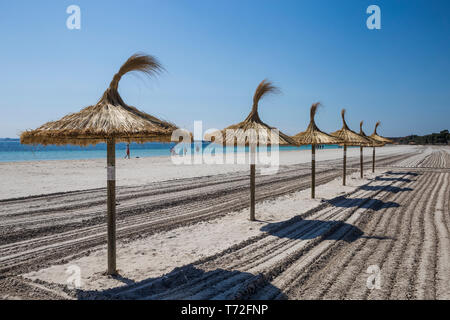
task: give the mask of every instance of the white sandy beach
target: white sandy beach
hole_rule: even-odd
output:
[[[160,276],[179,266],[191,263],[203,257],[210,256],[251,237],[261,234],[261,228],[268,224],[287,220],[317,206],[325,199],[330,199],[353,190],[369,181],[376,175],[381,174],[380,170],[373,174],[366,170],[365,178],[360,180],[358,171],[348,176],[348,185],[343,188],[341,177],[318,188],[316,199],[310,199],[310,189],[305,190],[273,200],[257,204],[258,222],[248,222],[248,209],[231,212],[222,218],[157,234],[128,243],[118,242],[118,267],[122,276],[137,281]],[[15,196],[22,196],[43,193],[102,187],[105,183],[105,164],[103,159],[91,160],[42,161],[4,164],[3,169],[18,166],[19,178],[15,181],[22,181],[21,185],[4,190]],[[168,157],[156,157],[126,160],[118,158],[117,165],[118,185],[127,186],[165,180],[211,175],[244,170],[248,170],[248,165],[174,165]],[[100,290],[123,284],[118,280],[104,276],[104,263],[107,249],[102,247],[94,249],[90,255],[29,274],[27,277],[56,283],[65,284],[67,279],[66,269],[71,265],[79,266],[82,271],[82,290]],[[310,162],[310,150],[280,152],[280,165]],[[317,152],[318,165],[323,160],[342,159],[342,149],[324,149]],[[416,147],[404,146],[390,146],[377,149],[377,155],[386,155],[400,152],[409,153],[414,151]],[[348,159],[359,156],[359,148],[348,148]],[[367,161],[371,155],[372,149],[367,148],[364,153]],[[43,185],[42,188],[36,188],[36,184]],[[34,183],[26,183],[27,180]]]
[[[119,241],[117,246],[118,267],[121,277],[137,282],[150,278],[159,277],[171,271],[175,268],[192,263],[199,259],[216,254],[247,239],[262,234],[261,228],[270,224],[280,222],[302,214],[319,205],[326,199],[332,199],[345,193],[353,191],[358,187],[369,182],[381,172],[377,171],[375,174],[367,173],[364,179],[360,179],[358,172],[348,175],[348,182],[346,187],[342,186],[342,179],[338,178],[317,188],[320,196],[315,199],[310,199],[310,190],[305,190],[257,204],[256,208],[258,221],[252,222],[248,220],[249,209],[229,213],[225,217],[208,222],[204,222],[153,235],[147,238],[125,243]],[[125,285],[121,280],[104,276],[105,268],[106,247],[94,249],[90,255],[24,275],[31,280],[37,279],[52,283],[67,285],[68,275],[67,271],[70,266],[78,266],[81,271],[81,285],[78,289],[87,290],[102,290],[118,286]]]
[[[430,289],[429,277],[434,274],[436,278],[435,290],[438,297],[450,297],[448,272],[450,243],[445,226],[449,223],[446,212],[450,182],[450,149],[446,147],[391,146],[377,149],[378,156],[393,155],[381,160],[374,174],[367,166],[362,180],[358,170],[347,174],[347,186],[342,186],[341,168],[342,150],[319,150],[318,157],[322,161],[338,159],[327,164],[319,162],[320,171],[316,178],[322,181],[316,188],[316,199],[310,199],[309,167],[286,167],[273,177],[259,180],[257,187],[256,222],[249,221],[247,178],[245,172],[222,177],[214,174],[247,170],[247,165],[174,166],[167,157],[118,161],[118,178],[128,171],[128,185],[151,183],[150,178],[160,181],[185,177],[201,177],[195,179],[168,182],[161,193],[156,192],[159,185],[132,188],[131,193],[121,193],[118,217],[117,264],[119,277],[105,276],[106,256],[103,192],[99,190],[78,195],[65,194],[61,196],[6,201],[3,210],[6,243],[0,246],[0,261],[19,270],[21,280],[33,299],[50,296],[60,298],[107,298],[111,288],[122,298],[164,299],[191,298],[229,298],[241,293],[259,299],[267,299],[281,293],[291,299],[318,298],[323,291],[332,299],[340,298],[348,282],[357,285],[348,294],[354,298],[361,298],[361,288],[365,288],[367,264],[382,264],[385,258],[384,272],[395,275],[398,262],[406,269],[416,256],[415,249],[424,246],[417,271],[416,298],[426,298]],[[87,169],[93,174],[85,179],[91,187],[101,187],[104,177],[104,162],[99,160],[83,161],[53,161],[17,164],[31,169],[40,164],[47,171],[36,171],[25,191],[32,195],[38,185],[47,181],[58,181],[51,174],[51,163],[76,181],[84,165],[93,164],[100,173]],[[281,152],[281,165],[310,162],[310,151]],[[404,298],[405,292],[395,288],[407,285],[407,273],[399,273],[387,286],[387,292],[393,292],[397,298]],[[261,274],[276,275],[256,293],[239,279],[258,280]],[[74,270],[80,270],[80,281],[76,290],[66,289]],[[308,285],[296,284],[296,289],[290,292],[291,282],[300,280],[303,275],[311,275]],[[349,149],[349,160],[359,160],[359,148]],[[439,247],[434,247],[430,233],[440,238]],[[340,269],[344,259],[353,259],[348,268]],[[337,259],[326,252],[329,248],[336,248]],[[63,185],[58,183],[51,190],[60,192]],[[402,217],[409,217],[411,223],[402,223]],[[371,150],[366,149],[366,160],[370,160]],[[6,298],[21,297],[7,292]],[[151,172],[143,178],[141,169]],[[11,223],[23,229],[9,229]],[[13,242],[11,237],[15,234],[22,235]],[[328,276],[327,269],[333,270],[335,276]],[[240,209],[232,209],[234,203],[240,204]],[[6,283],[7,288],[15,288],[14,284]],[[426,252],[432,252],[434,256],[431,260]],[[424,215],[420,224],[417,215]],[[417,235],[409,241],[406,236]],[[406,261],[400,259],[405,251]]]
[[[106,159],[90,159],[88,160],[58,160],[0,163],[0,199],[14,198],[53,193],[106,187]],[[146,158],[133,158],[129,160],[120,158],[116,160],[116,186],[131,186],[147,184],[152,182],[211,175],[248,170],[248,165],[243,164],[203,165],[176,165],[172,162],[170,157],[150,157]],[[303,150],[299,151],[280,151],[280,165],[290,165],[298,163],[308,163],[311,159],[311,150]],[[342,149],[325,149],[316,151],[316,159],[318,164],[322,161],[342,158]],[[375,149],[378,156],[402,152],[406,153],[415,151],[416,146],[387,146]],[[347,152],[347,159],[359,157],[359,148],[349,148]],[[365,161],[372,158],[372,148],[364,148]]]

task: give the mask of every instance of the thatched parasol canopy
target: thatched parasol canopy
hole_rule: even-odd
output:
[[[320,104],[319,102],[312,104],[310,111],[310,122],[306,130],[297,134],[292,137],[297,144],[302,145],[306,145],[313,144],[311,145],[330,144],[337,144],[342,142],[340,139],[323,132],[319,129],[315,123],[315,115]]]
[[[346,110],[342,108],[341,114],[343,123],[343,127],[339,130],[332,133],[330,134],[342,140],[343,141],[342,145],[353,146],[370,145],[371,141],[348,128],[348,127],[345,120],[345,116]]]
[[[298,133],[297,135],[293,136],[294,141],[295,141],[300,145],[311,145],[311,173],[312,171],[311,180],[311,198],[315,198],[315,151],[316,145],[327,144],[337,144],[343,141],[328,134],[323,132],[316,126],[314,118],[320,103],[318,102],[313,104],[312,105],[310,111],[310,122],[306,130],[306,131]]]
[[[377,130],[378,126],[382,123],[379,121],[377,121],[373,134],[369,137],[372,139],[380,142],[384,144],[389,144],[393,143],[393,141],[389,139],[378,135],[377,132]]]
[[[261,141],[262,139],[259,135],[261,130],[267,134],[267,145],[272,145],[271,136],[271,130],[275,128],[268,125],[261,120],[258,113],[258,106],[259,102],[262,98],[270,93],[279,93],[279,88],[275,87],[271,82],[265,79],[258,86],[253,97],[253,101],[252,110],[244,121],[227,127],[219,132],[213,132],[205,135],[205,140],[213,141],[216,143],[227,145],[236,145],[241,142],[246,145],[249,145],[249,138],[250,140],[249,130],[253,129],[257,135],[255,141]],[[296,145],[292,138],[285,134],[279,131],[279,145]],[[227,130],[234,130],[234,135],[227,135]]]
[[[250,113],[245,120],[237,124],[228,127],[220,131],[215,131],[205,135],[205,139],[217,143],[229,146],[250,146],[250,220],[255,222],[255,205],[256,201],[255,190],[255,169],[256,145],[263,143],[267,145],[296,145],[295,141],[288,136],[278,131],[278,137],[274,138],[279,141],[272,141],[272,133],[273,128],[263,122],[258,115],[258,104],[261,98],[271,93],[278,93],[279,89],[270,82],[265,79],[258,86],[254,94],[252,109]]]
[[[115,142],[128,142],[135,141],[139,142],[154,141],[169,142],[177,127],[170,123],[156,118],[125,104],[118,92],[118,84],[122,76],[129,72],[138,71],[152,76],[163,70],[156,58],[146,55],[135,54],[128,59],[114,76],[108,88],[96,104],[82,109],[79,113],[70,114],[57,121],[48,122],[35,130],[23,132],[21,136],[21,143],[28,144],[55,144],[60,145],[65,144],[86,145],[107,142],[107,202],[108,266],[107,273],[111,275],[117,274],[116,265],[116,203],[115,188],[116,184],[115,171]]]
[[[360,130],[359,135],[360,135],[365,138],[369,140],[370,142],[370,143],[366,145],[362,145],[362,146],[367,147],[380,147],[384,146],[384,143],[376,140],[366,135],[362,128],[363,124],[363,121],[361,121],[360,124]]]
[[[22,144],[41,144],[45,145],[52,144],[61,145],[66,144],[83,145],[96,144],[114,138],[116,142],[129,142],[133,141],[140,142],[154,141],[169,142],[173,131],[177,129],[175,125],[152,116],[126,104],[118,92],[118,85],[122,76],[129,72],[138,71],[153,76],[161,72],[162,67],[156,58],[148,55],[135,54],[128,59],[114,76],[108,88],[98,102],[94,105],[89,106],[76,113],[70,114],[56,121],[48,122],[34,130],[22,132],[20,139]]]

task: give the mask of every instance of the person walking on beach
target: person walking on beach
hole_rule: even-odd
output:
[[[130,159],[130,145],[131,144],[127,143],[126,152],[125,160],[126,158]]]

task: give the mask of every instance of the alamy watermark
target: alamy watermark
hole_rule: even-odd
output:
[[[82,284],[81,275],[81,268],[77,265],[69,265],[64,273],[68,274],[68,278],[66,279],[67,287],[70,289],[77,289],[81,288]]]
[[[70,30],[75,30],[73,29],[80,30],[81,28],[81,8],[77,5],[71,5],[66,8],[66,13],[70,15],[66,20],[66,27]],[[371,15],[366,19],[366,25],[369,30],[377,30],[381,29],[381,8],[377,5],[371,5],[366,8],[366,13]]]
[[[202,121],[195,121],[193,136],[186,130],[182,129],[175,130],[172,135],[172,141],[179,143],[171,150],[171,158],[173,163],[177,165],[207,164],[250,164],[261,165],[260,170],[262,175],[274,174],[278,171],[279,165],[279,131],[276,129],[228,129],[224,132],[217,129],[209,129],[204,132],[203,129]],[[205,148],[203,141],[211,142]]]
[[[366,281],[366,285],[369,290],[377,289],[381,289],[381,271],[378,265],[371,265],[367,268],[366,273],[370,274]]]
[[[66,13],[71,15],[66,19],[66,27],[70,30],[72,30],[77,29],[77,30],[81,29],[81,10],[79,6],[77,5],[71,5],[67,7],[66,12]]]
[[[367,8],[366,13],[371,15],[366,19],[366,25],[369,30],[372,30],[377,29],[377,30],[381,29],[381,10],[379,6],[377,5],[371,5]]]

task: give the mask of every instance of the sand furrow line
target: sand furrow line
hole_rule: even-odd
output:
[[[228,267],[233,268],[243,268],[243,264],[251,268],[256,263],[260,263],[260,259],[267,260],[280,253],[277,249],[287,250],[296,244],[298,237],[311,233],[317,233],[318,229],[323,229],[320,221],[313,221],[315,220],[328,221],[339,216],[344,209],[333,211],[331,207],[330,207],[325,210],[318,213],[321,214],[310,217],[315,219],[313,220],[299,220],[295,224],[295,218],[286,222],[286,227],[271,230],[270,233],[277,235],[267,237],[265,241],[260,241],[254,244],[252,248],[253,251],[249,257],[248,252],[248,248],[244,248],[233,253],[233,263]],[[221,260],[216,260],[214,264],[220,264]],[[226,259],[230,259],[227,255]]]
[[[369,197],[367,203],[363,208],[367,207],[371,208],[372,207],[372,203],[375,205],[379,204],[379,199],[383,199],[388,195],[386,194],[385,194],[384,190],[380,190],[370,195],[370,199]],[[321,268],[318,267],[319,263],[319,260],[312,266],[309,267],[314,270],[317,271]],[[326,261],[326,259],[322,259],[326,256],[324,255],[323,255],[320,260],[320,266],[324,267],[323,266]],[[360,220],[367,220],[366,209],[362,209],[364,212],[364,216],[360,217],[363,219],[358,219],[358,221]],[[303,283],[306,279],[297,279]],[[331,252],[326,254],[329,258],[331,256]],[[358,222],[358,225],[354,225],[356,226],[354,227],[362,225]],[[329,251],[334,251],[337,249],[335,248]],[[342,246],[340,242],[339,245],[334,247]],[[353,233],[359,233],[359,229],[358,232],[356,231]],[[343,261],[343,260],[339,260],[341,261],[341,266]],[[325,278],[321,277],[321,281]],[[295,290],[293,291],[297,291],[299,290]]]
[[[332,262],[332,268],[338,268],[333,273],[334,277],[329,279],[328,284],[320,294],[318,298],[325,299],[336,299],[353,298],[353,296],[363,295],[366,287],[366,270],[368,265],[368,261],[374,253],[384,252],[392,242],[392,236],[386,235],[385,228],[390,225],[393,218],[397,218],[396,213],[401,210],[400,207],[382,204],[380,207],[368,208],[371,212],[363,212],[370,221],[371,217],[374,220],[368,222],[363,220],[361,227],[363,232],[367,227],[368,231],[366,236],[344,246],[335,259],[345,262],[334,266]],[[384,193],[384,197],[377,197],[383,200],[391,200],[385,204],[397,204],[408,196],[407,191],[394,194],[389,192]],[[392,185],[386,185],[387,191],[394,183],[400,183],[400,186],[404,186],[407,182],[397,181],[393,181]],[[367,222],[367,226],[363,225]]]
[[[259,240],[256,244],[259,248],[254,248],[252,244],[250,250],[248,246],[232,252],[230,257],[228,253],[224,259],[216,259],[207,263],[202,265],[202,270],[206,271],[210,270],[212,271],[216,269],[218,265],[222,268],[229,270],[237,267],[236,262],[236,254],[239,254],[247,259],[244,263],[250,263],[254,260],[249,258],[249,256],[261,250],[267,250],[271,243],[276,245],[280,242],[284,243],[288,242],[278,238],[271,238],[265,237]],[[231,281],[221,274],[217,275],[214,271],[214,273],[208,273],[208,275],[198,279],[192,280],[189,283],[189,288],[192,292],[196,284],[201,283],[195,292],[199,291],[203,288],[213,284],[216,285],[218,281]],[[287,224],[286,228],[288,233],[293,229],[300,229],[299,232],[303,233],[312,229],[310,228],[299,228],[296,224],[294,226]],[[182,297],[185,293],[185,288],[182,287],[170,292],[171,298],[176,298],[176,292],[179,292]],[[269,243],[265,243],[261,247],[261,243],[265,240],[269,240]],[[257,258],[265,258],[264,255],[258,254]],[[302,220],[298,223],[301,224]],[[242,269],[238,270],[242,272]],[[232,281],[230,285],[233,285]]]
[[[100,244],[103,243],[104,243],[104,239],[101,239],[101,241],[97,241],[97,246],[100,242]],[[60,249],[74,249],[69,247],[70,248],[64,247]],[[71,247],[79,247],[78,245],[74,245],[72,246]],[[34,263],[35,261],[36,263],[35,259],[30,260]],[[191,219],[191,221],[187,221],[192,223],[193,222],[192,220],[194,219]],[[135,229],[139,230],[141,229],[137,228]],[[102,238],[103,238],[103,236],[99,237]],[[89,243],[95,242],[93,241]],[[199,216],[202,217],[204,216]],[[81,246],[84,247],[86,246]],[[246,203],[245,205],[247,205]],[[98,237],[97,239],[99,239]],[[61,240],[60,238],[59,240]]]
[[[260,260],[249,269],[248,266],[239,268],[238,270],[249,274],[270,274],[274,277],[274,265],[278,265],[275,269],[278,272],[282,272],[280,270],[287,267],[286,263],[278,262],[286,256],[290,257],[296,255],[300,252],[308,251],[318,242],[317,235],[339,227],[340,223],[337,220],[334,225],[330,224],[320,232],[316,230],[311,234],[315,237],[306,236],[307,240],[309,238],[315,239],[311,241],[307,241],[303,240],[303,244],[297,240],[297,247],[282,248],[284,249],[268,261],[265,257],[266,262]],[[241,286],[240,277],[235,278],[236,282],[225,277],[218,280],[227,284],[227,286],[222,286],[217,283],[218,279],[214,279],[209,282],[204,282],[205,278],[195,282],[200,284],[196,287],[192,287],[192,282],[189,283],[189,290],[194,293],[194,297],[198,298],[200,293],[203,290],[211,286],[220,287],[220,292],[209,291],[209,294],[201,293],[202,298],[222,298],[226,297],[226,292],[233,292],[236,288]],[[203,266],[202,269],[207,270],[211,270],[219,266],[228,270],[234,269],[235,265],[231,267],[228,261],[214,261],[214,266],[206,269]],[[185,287],[178,290],[178,295],[174,295],[174,291],[167,293],[171,298],[185,298]],[[245,249],[249,252],[244,252],[244,256],[249,255],[258,250],[252,247]],[[234,254],[227,259],[235,262],[236,258]],[[168,296],[156,296],[151,298],[163,298]],[[291,263],[295,261],[290,258],[291,259]],[[307,246],[309,250],[305,250]]]
[[[335,285],[341,275],[355,257],[364,246],[368,240],[368,238],[359,238],[356,242],[349,244],[342,242],[332,255],[320,262],[321,264],[316,267],[317,274],[313,274],[307,283],[298,290],[294,298],[323,298],[334,284]],[[364,212],[365,219],[360,223],[357,226],[361,228],[365,227],[366,232],[369,236],[374,233],[380,224],[389,224],[390,219],[394,216],[394,214],[386,215],[379,211],[375,212]],[[407,196],[399,192],[393,200],[397,201],[401,199],[397,197],[403,197]],[[376,197],[383,200],[388,197],[387,193],[384,197]],[[399,208],[391,208],[395,213]],[[339,264],[335,264],[334,261],[339,261]],[[387,218],[388,222],[384,222]]]
[[[397,283],[395,288],[402,292],[400,293],[393,289],[394,297],[401,297],[401,299],[417,299],[417,284],[419,272],[419,267],[424,263],[429,265],[423,267],[423,271],[429,274],[431,278],[430,281],[434,284],[435,263],[433,257],[431,259],[422,260],[422,254],[426,240],[425,235],[427,231],[431,233],[434,232],[432,224],[429,230],[425,230],[425,220],[431,208],[432,204],[436,201],[438,194],[437,190],[440,185],[436,183],[441,175],[442,174],[434,174],[434,178],[427,189],[428,194],[421,209],[415,208],[419,210],[416,222],[412,224],[412,232],[413,238],[410,242],[406,252],[406,258],[404,261],[405,276]],[[428,242],[430,246],[431,251],[435,250],[435,240],[432,235]],[[400,288],[407,283],[405,290],[400,290]],[[422,276],[428,278],[426,274]]]
[[[306,281],[310,274],[320,262],[327,258],[330,254],[346,240],[351,238],[356,233],[352,225],[358,221],[362,216],[353,211],[343,225],[335,231],[335,232],[330,238],[333,240],[325,239],[324,240],[287,268],[280,274],[275,277],[270,283],[253,295],[252,298],[257,299],[279,299],[285,296],[291,300],[295,292],[302,286],[304,281]]]
[[[322,241],[321,237],[310,240],[306,240],[297,247],[284,252],[282,256],[277,256],[268,266],[267,264],[255,268],[245,273],[240,273],[236,276],[229,277],[227,274],[222,274],[223,278],[218,279],[214,279],[214,286],[211,286],[211,283],[206,283],[202,282],[197,286],[193,287],[189,285],[184,292],[180,292],[176,295],[172,295],[171,291],[165,293],[163,298],[176,299],[182,297],[184,298],[209,299],[213,298],[226,299],[234,298],[231,296],[226,296],[227,293],[234,294],[243,283],[244,279],[249,280],[253,279],[255,274],[260,274],[264,269],[265,273],[276,272],[295,261],[306,252]],[[330,232],[339,227],[339,223],[335,223],[331,229],[327,229]],[[147,298],[157,299],[162,298],[158,296],[150,296]]]
[[[214,270],[214,268],[208,268],[212,270],[201,277],[194,279],[190,280],[189,285],[191,287],[200,282],[204,284],[207,281],[215,277],[215,281],[217,281],[217,277],[221,278],[225,277],[219,273],[218,269]],[[141,295],[145,295],[147,289],[152,289],[156,280],[154,281],[147,282],[138,286],[135,286],[126,290],[122,290],[121,295],[128,295],[137,292]],[[267,238],[267,234],[262,236],[256,237],[257,239],[250,240],[244,241],[247,243],[241,247],[245,248],[248,244],[255,243],[253,241]],[[237,251],[242,248],[236,248],[235,250],[231,249],[232,250],[225,250],[229,252]],[[208,265],[210,265],[211,258],[204,262]],[[180,287],[176,290],[184,291],[184,287]],[[224,254],[218,254],[215,256],[220,258]],[[174,277],[174,273],[172,271],[171,275],[172,279]],[[197,266],[201,264],[195,263],[193,264]],[[202,270],[205,269],[202,264]],[[175,273],[177,276],[180,272]]]
[[[417,283],[415,286],[416,292],[415,297],[418,299],[435,299],[435,286],[436,278],[435,280],[437,266],[436,265],[438,244],[439,240],[437,236],[437,228],[435,224],[435,205],[438,200],[442,201],[441,194],[446,189],[441,186],[445,178],[445,174],[442,174],[437,177],[437,181],[432,192],[433,197],[427,206],[424,215],[424,227],[423,231],[424,239],[420,260],[420,263],[417,269],[416,281]]]
[[[261,240],[261,236],[258,242],[253,242],[239,249],[230,252],[224,256],[220,256],[214,260],[210,260],[205,263],[197,266],[210,273],[199,278],[194,279],[189,282],[188,287],[192,292],[196,288],[196,292],[201,291],[202,289],[211,285],[215,286],[220,281],[228,278],[222,274],[218,274],[213,270],[216,270],[218,264],[223,269],[231,270],[235,268],[240,264],[235,262],[241,258],[245,258],[245,261],[240,261],[241,266],[255,261],[255,259],[262,258],[266,260],[267,256],[259,254],[259,250],[252,246],[256,243],[257,247],[261,248],[261,242],[263,242],[262,250],[268,250],[263,252],[265,253],[280,248],[280,241],[282,246],[284,244],[289,244],[288,248],[283,248],[284,250],[289,249],[293,250],[291,245],[292,241],[280,239],[275,237],[271,237],[266,234]],[[292,232],[292,229],[297,230],[297,233],[304,234],[315,232],[314,225],[309,226],[299,227],[295,224],[294,226],[290,225],[287,232]],[[177,298],[177,292],[182,297],[184,297],[186,288],[184,287],[174,289],[170,293],[171,298]],[[248,246],[252,247],[249,253]],[[271,256],[276,258],[277,254]],[[142,290],[140,294],[144,294]]]
[[[347,208],[344,208],[354,200],[346,197],[339,197],[340,200],[334,204],[341,206],[343,208],[337,209],[332,205],[328,205],[313,215],[309,215],[308,213],[301,215],[301,219],[309,218],[307,220],[300,220],[300,223],[308,223],[308,225],[320,225],[322,221],[329,221],[337,218]],[[277,246],[271,246],[270,249],[275,249],[279,247],[286,247],[286,243],[295,242],[300,234],[288,234],[292,229],[297,231],[298,225],[293,226],[292,224],[298,219],[294,218],[285,222],[281,226],[282,232],[278,227],[274,229],[265,231],[275,235],[279,238],[285,238],[285,240],[275,239],[269,240],[272,241],[277,242]],[[257,257],[261,256],[266,258],[273,253],[267,251],[269,247],[265,242],[259,240],[259,244],[255,244],[253,248],[255,252],[261,252]],[[360,197],[365,195],[368,191],[357,190],[351,193],[354,197]],[[248,254],[244,252],[243,256],[248,259]],[[237,267],[240,265],[236,264],[231,267]],[[246,261],[247,265],[249,265],[249,260]],[[238,250],[235,254],[236,255],[240,252]],[[348,197],[351,194],[347,194]],[[256,253],[252,253],[253,256]],[[235,261],[236,257],[235,255],[234,260]],[[317,208],[313,210],[320,209]]]
[[[421,213],[425,207],[431,191],[427,185],[435,179],[435,174],[425,174],[417,179],[417,185],[416,189],[424,189],[417,197],[418,200],[414,207],[408,206],[404,212],[406,220],[402,225],[399,233],[397,239],[400,239],[395,244],[382,267],[383,283],[381,290],[374,290],[370,293],[377,297],[394,299],[402,287],[406,291],[409,282],[407,278],[408,273],[412,273],[411,266],[404,262],[408,259],[416,255],[414,246],[420,246],[417,242],[417,236],[421,235],[420,228],[417,228],[417,224],[420,223],[423,217]]]
[[[277,192],[274,193],[272,189],[270,188],[261,188],[259,194],[261,195],[262,193],[261,199],[265,199],[267,195],[268,196],[271,195],[277,196]],[[320,177],[319,179],[319,183],[324,183],[333,178],[337,175],[336,174],[336,173],[329,175],[328,175],[324,177]],[[296,188],[298,187],[298,183],[296,181],[292,181],[295,183],[293,183],[289,186],[283,187],[290,192],[292,187]],[[307,188],[308,187],[308,183],[302,183],[299,187],[299,189]],[[229,198],[232,199],[234,195],[228,195]],[[203,205],[205,203],[198,203],[197,206]],[[165,217],[168,217],[168,214],[166,212],[164,213]],[[242,198],[246,198],[248,196],[244,195],[243,194]],[[11,244],[11,246],[14,246],[18,244],[16,244]],[[267,190],[267,194],[263,193]],[[285,192],[280,192],[281,195]],[[118,223],[122,222],[119,219]],[[1,246],[0,248],[2,248],[5,246]],[[132,219],[133,218],[129,218],[128,220]]]
[[[117,187],[117,196],[118,200],[125,200],[129,198],[138,198],[140,194],[145,195],[170,193],[180,191],[201,187],[208,185],[220,184],[223,182],[244,182],[248,181],[247,174],[244,170],[243,172],[224,174],[211,177],[212,176],[192,178],[188,178],[159,182],[141,186],[129,187]],[[17,200],[13,199],[6,199],[0,200],[0,202],[5,210],[0,210],[0,215],[4,213],[14,214],[13,208],[9,207],[14,205],[22,211],[27,202],[35,202],[29,207],[39,207],[42,205],[49,207],[49,203],[60,207],[60,203],[79,203],[84,200],[95,199],[103,199],[106,189],[104,188],[98,188],[80,191],[72,191],[46,195],[21,198]],[[304,164],[299,165],[280,166],[279,174],[288,174],[293,173],[298,174],[299,169],[305,170],[304,175],[309,174],[308,169],[303,168]],[[394,158],[396,156],[391,156],[387,159]],[[335,163],[339,160],[333,160]],[[330,165],[325,167],[329,169]],[[52,209],[51,207],[46,209]],[[56,208],[59,210],[62,208]]]
[[[126,210],[120,206],[118,208],[118,221],[130,215],[135,215],[137,211],[154,211],[162,206],[163,208],[165,203],[154,203],[155,201],[149,200],[144,208],[140,206],[135,206]],[[177,204],[186,204],[186,201],[198,200],[203,201],[210,199],[217,201],[217,197],[221,194],[214,190],[208,193],[209,198],[207,198],[204,193],[196,194],[195,198],[188,198],[184,197],[176,201],[174,197],[168,198],[166,202],[173,206]],[[296,177],[289,179],[290,184],[288,184],[284,181],[284,186],[275,192],[271,191],[274,196],[295,190],[301,189],[307,187],[307,183],[303,183],[302,185],[298,185]],[[92,213],[95,218],[93,222],[97,224],[103,223],[104,208]],[[337,173],[327,173],[325,177],[319,177],[318,184],[328,181],[337,176]],[[237,192],[242,192],[248,187],[242,187],[242,190],[236,190],[236,188],[228,188],[227,192],[231,192],[234,194]],[[258,194],[261,194],[266,189],[271,187],[267,185],[263,185],[258,188]],[[83,227],[79,223],[72,225],[72,228],[78,228]],[[261,201],[261,196],[256,199]],[[13,238],[13,235],[8,235],[8,237]],[[23,238],[23,234],[21,234],[21,238]],[[229,197],[233,196],[231,193]],[[5,241],[4,237],[3,241]]]
[[[332,236],[333,241],[327,239],[323,241],[304,256],[299,258],[297,261],[287,268],[274,279],[270,282],[270,286],[265,287],[252,296],[252,298],[259,299],[268,299],[277,298],[276,292],[281,291],[278,295],[278,299],[281,296],[293,297],[289,293],[298,289],[311,273],[315,272],[318,264],[329,256],[330,252],[341,245],[344,239],[349,239],[355,237],[357,232],[353,226],[359,223],[357,222],[366,218],[363,214],[366,210],[366,203],[370,208],[372,203],[376,203],[375,199],[366,198],[368,200],[363,200],[357,205],[355,209],[351,209],[351,213],[345,220],[344,226],[337,231],[339,235]],[[371,198],[382,192],[382,190],[370,193],[376,193]]]
[[[202,218],[204,220],[205,215],[209,215],[209,212],[214,212],[214,210],[217,215],[218,209],[222,209],[222,211],[228,212],[229,208],[224,208],[222,203],[217,205],[218,208],[210,207],[207,209],[203,215],[199,214],[198,213],[196,217],[192,217],[188,215],[184,215],[187,219],[180,221],[169,221],[172,219],[166,219],[162,221],[158,221],[159,223],[154,224],[153,232],[160,230],[165,230],[163,225],[169,223],[175,226],[179,227],[181,222],[189,223],[193,223],[193,220]],[[90,243],[96,243],[92,246],[105,244],[104,226],[97,227],[102,230],[96,239],[92,239],[92,236],[87,236],[78,241],[76,239],[72,241],[74,242],[78,242],[77,246],[72,242],[68,242],[63,245],[58,247],[61,251],[78,247],[79,242],[84,242],[87,237],[91,238]],[[35,255],[39,252],[42,256],[42,253],[50,248],[49,256],[55,256],[55,252],[56,247],[52,245],[47,245],[47,248],[39,251],[32,251],[32,259],[28,262],[35,264],[36,262]],[[153,223],[142,224],[141,222],[136,231],[134,229],[134,233],[142,234],[142,230],[148,229]],[[118,229],[118,238],[122,234],[121,230],[127,230],[126,234],[129,236],[131,231],[130,228],[135,228],[134,224],[129,227],[121,227],[119,224]],[[246,201],[240,206],[246,207],[248,201]],[[274,192],[271,190],[269,190],[271,198],[273,196]],[[183,215],[177,217],[182,220]],[[58,239],[59,242],[66,240]],[[79,230],[77,234],[81,234]],[[17,263],[13,265],[17,265],[21,263]],[[87,246],[83,246],[84,249]],[[42,260],[42,257],[38,258]]]
[[[438,200],[434,209],[434,223],[438,236],[436,255],[436,270],[434,287],[435,291],[435,299],[443,299],[447,300],[450,299],[450,233],[448,227],[448,223],[446,226],[445,217],[450,217],[450,174],[444,174],[445,186],[441,188]]]
[[[364,297],[371,300],[376,299],[387,299],[392,292],[397,277],[402,277],[400,266],[407,247],[408,247],[410,239],[410,233],[413,217],[410,213],[417,209],[420,209],[427,195],[426,191],[428,184],[433,178],[431,175],[427,174],[419,177],[412,186],[414,190],[406,200],[406,203],[399,212],[400,217],[397,224],[389,227],[388,232],[393,232],[396,238],[385,251],[382,256],[375,256],[374,263],[378,265],[380,269],[381,283],[381,288],[376,288],[372,290],[367,290]]]
[[[199,187],[210,186],[215,184],[219,184],[222,182],[210,182],[204,181],[198,183],[198,185],[191,183],[190,182],[189,187],[183,186],[177,188],[173,188],[167,191],[162,190],[153,190],[149,192],[149,188],[145,189],[141,188],[142,190],[138,193],[136,189],[132,194],[132,196],[126,198],[121,195],[120,188],[118,190],[118,201],[124,201],[127,199],[131,199],[135,201],[138,197],[153,196],[159,194],[164,194],[170,192],[183,191]],[[248,178],[244,175],[237,178],[238,181],[234,178],[233,180],[227,181],[225,178],[225,182],[238,182],[243,182],[245,187]],[[95,205],[96,204],[104,204],[104,192],[99,193],[96,198]],[[68,210],[71,208],[65,207],[59,207],[55,208],[51,208],[51,210]],[[288,171],[298,175],[298,170],[290,170]],[[299,178],[308,174],[306,173],[299,175]],[[66,199],[68,198],[64,199],[64,203],[71,202]],[[74,207],[78,209],[83,207],[79,205]],[[77,203],[79,203],[81,199],[76,199]],[[92,206],[94,203],[91,203],[86,206]],[[28,211],[23,214],[28,214],[32,212]],[[42,209],[41,211],[50,210],[48,209]],[[33,213],[35,216],[39,211]],[[262,180],[260,184],[265,184]],[[11,210],[7,210],[10,214],[11,214]]]
[[[386,222],[377,226],[376,234],[382,234],[385,238],[379,238],[375,234],[375,238],[367,240],[367,245],[361,247],[361,251],[357,250],[351,264],[357,268],[353,272],[353,280],[350,281],[344,280],[343,283],[348,284],[341,292],[345,294],[338,298],[353,299],[367,299],[371,291],[367,286],[367,282],[369,275],[367,272],[369,266],[382,267],[387,256],[392,249],[396,240],[395,236],[398,232],[402,223],[405,208],[403,202],[410,206],[414,206],[409,202],[405,201],[411,199],[414,194],[420,193],[420,190],[413,190],[412,193],[408,191],[394,198],[395,203],[401,204],[396,208],[384,208],[378,212],[379,215],[388,216]],[[391,220],[394,220],[394,224],[392,224]]]
[[[422,187],[419,186],[414,189],[406,201],[402,201],[399,203],[406,203],[406,205],[402,205],[399,214],[402,220],[393,226],[387,226],[386,231],[391,233],[392,227],[395,227],[394,235],[400,235],[397,237],[401,237],[401,229],[404,223],[403,220],[408,218],[408,214],[409,210],[415,210],[417,205],[421,198],[417,195],[423,194],[427,187],[428,182],[422,184]],[[378,250],[375,255],[369,259],[374,262],[372,264],[379,266],[380,270],[380,274],[382,279],[382,288],[386,287],[385,280],[385,275],[389,273],[389,263],[386,263],[386,261],[393,250],[395,245],[400,239],[398,238],[391,242],[390,242],[388,247],[381,254]],[[362,298],[367,299],[378,299],[383,292],[379,288],[375,288],[370,291],[367,287]],[[388,282],[387,288],[391,289]]]

